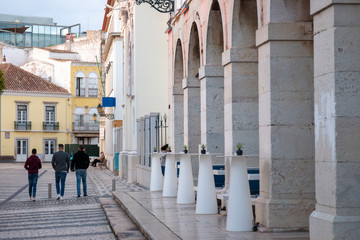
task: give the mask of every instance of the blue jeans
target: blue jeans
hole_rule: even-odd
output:
[[[83,186],[83,190],[84,196],[87,196],[87,187],[86,178],[87,174],[86,169],[77,169],[76,171],[77,187],[77,195],[80,196],[81,194],[81,181],[82,179]]]
[[[57,194],[61,194],[59,195],[64,196],[65,186],[65,182],[67,174],[66,172],[55,172],[55,176],[56,188]],[[60,181],[61,183],[61,190],[60,187]]]
[[[161,170],[163,177],[165,173],[165,166],[161,166]]]
[[[34,174],[28,174],[29,190],[29,196],[35,197],[36,195],[36,189],[38,178],[38,173]]]

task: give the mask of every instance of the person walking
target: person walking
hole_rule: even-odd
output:
[[[59,151],[54,154],[52,158],[52,167],[54,168],[55,172],[55,177],[57,196],[57,200],[64,200],[65,182],[67,174],[69,171],[70,164],[70,160],[68,154],[62,150],[64,150],[64,145],[59,143],[58,148]],[[61,183],[61,188],[60,185],[60,181]]]
[[[33,149],[32,150],[32,155],[28,158],[27,159],[24,165],[24,167],[27,171],[28,169],[29,195],[30,201],[35,201],[36,193],[36,189],[38,178],[38,170],[42,168],[42,165],[40,160],[38,156],[36,155],[37,151],[35,148]]]
[[[87,195],[87,185],[86,181],[87,173],[87,167],[88,169],[90,163],[89,156],[85,153],[83,145],[79,145],[78,150],[78,152],[74,154],[71,166],[71,171],[75,171],[76,169],[77,189],[77,197],[80,197],[81,193],[81,180],[83,184],[83,196],[86,197]]]

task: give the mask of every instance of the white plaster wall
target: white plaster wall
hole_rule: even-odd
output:
[[[168,89],[167,81],[168,77],[167,34],[164,33],[167,27],[168,14],[162,14],[153,9],[147,4],[143,4],[135,7],[134,16],[134,60],[135,70],[134,68],[136,112],[136,119],[152,112],[167,113],[168,99],[167,91]]]
[[[6,58],[6,63],[10,63],[14,65],[19,66],[25,62],[27,60],[28,56],[28,51],[27,49],[23,49],[12,46],[6,45],[2,45],[2,43],[0,43],[0,63],[2,63],[3,58],[4,54]]]
[[[66,43],[57,45],[50,47],[53,49],[65,50],[75,52],[79,54],[79,60],[83,62],[96,62],[96,57],[94,56],[97,56],[99,62],[100,62],[101,56],[101,31],[88,31],[86,36],[73,39],[73,41],[72,42],[68,41]]]

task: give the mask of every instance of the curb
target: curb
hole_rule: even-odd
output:
[[[118,205],[116,201],[112,198],[100,198],[99,201],[102,208],[105,213],[106,217],[113,232],[116,238],[116,239],[137,240],[143,240],[146,238],[142,234],[140,230],[138,230],[135,224]]]
[[[177,240],[182,239],[172,231],[163,223],[150,212],[134,199],[126,192],[113,192],[113,195],[116,202],[118,202],[121,207],[126,213],[134,222],[148,239],[155,240]]]

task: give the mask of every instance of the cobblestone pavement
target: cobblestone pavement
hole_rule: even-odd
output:
[[[88,197],[83,197],[77,198],[76,189],[76,178],[75,173],[70,172],[66,177],[65,200],[61,201],[55,199],[56,193],[54,178],[54,172],[50,164],[45,163],[39,173],[39,178],[37,186],[36,202],[29,202],[27,180],[27,172],[21,163],[0,163],[0,239],[111,239],[115,239],[114,235],[99,202],[99,197],[104,198],[111,197],[111,189],[113,176],[110,171],[106,170],[101,171],[97,168],[89,167],[87,184],[88,192]],[[138,191],[142,189],[135,186],[129,185],[119,178],[115,178],[118,188],[123,188],[129,191]],[[52,183],[52,198],[48,199],[48,184]],[[123,221],[129,221],[125,217]]]

